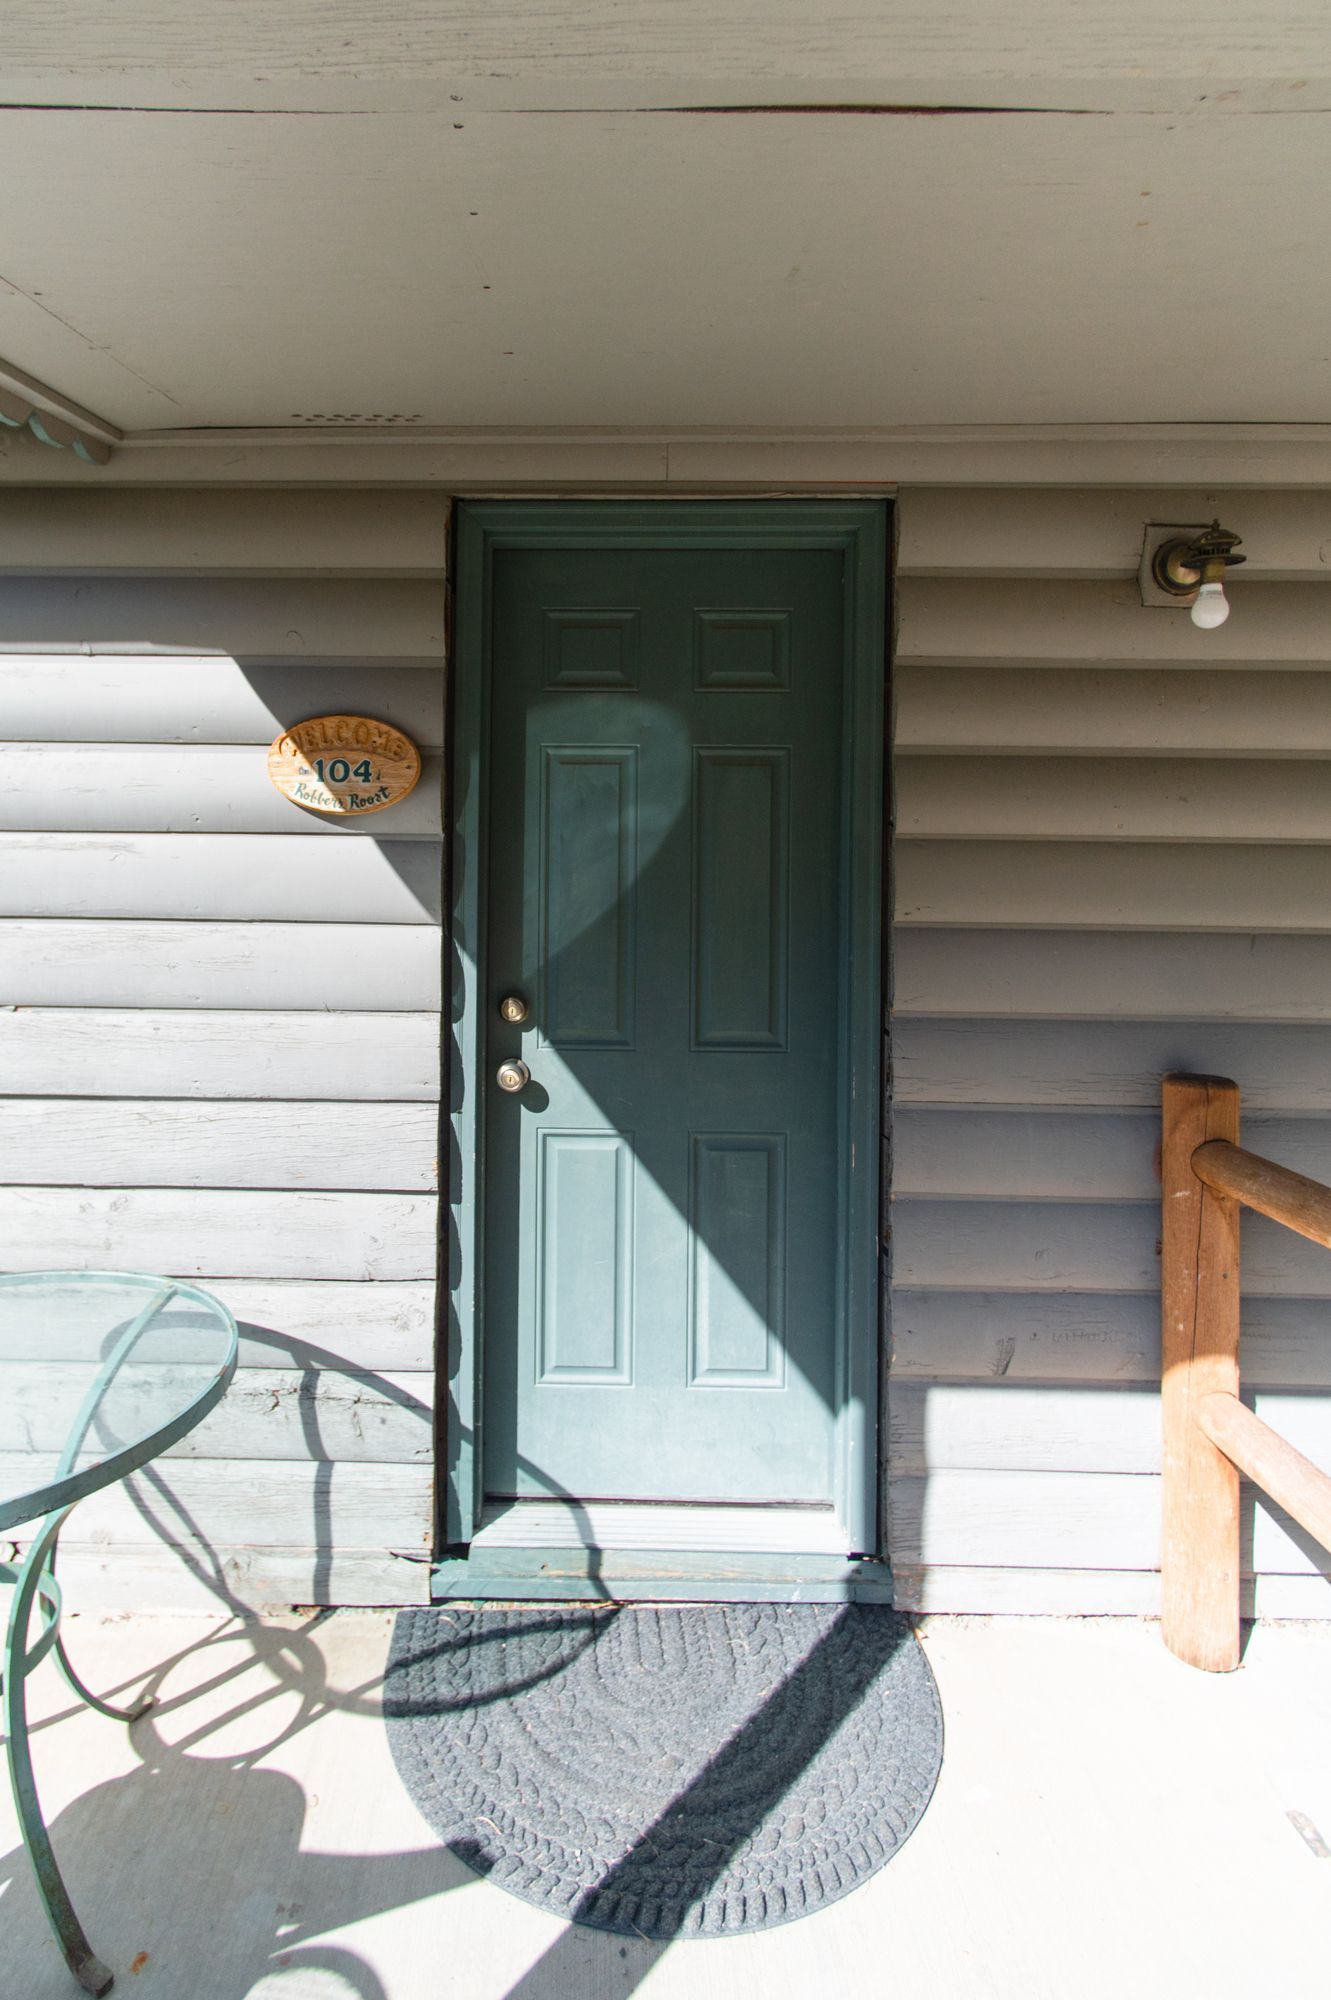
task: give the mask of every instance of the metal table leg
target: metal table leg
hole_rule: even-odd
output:
[[[4,1715],[8,1768],[23,1840],[50,1923],[71,1972],[87,1992],[100,1997],[113,1985],[113,1973],[94,1955],[67,1894],[43,1819],[34,1776],[27,1731],[26,1677],[46,1654],[59,1646],[60,1590],[48,1565],[67,1511],[46,1518],[22,1565],[0,1564],[0,1580],[12,1584],[15,1592],[7,1627],[3,1677]],[[76,1689],[104,1713],[119,1714],[88,1694],[64,1661],[61,1647],[62,1664]],[[42,1627],[36,1639],[29,1645],[29,1630],[34,1606],[39,1605]]]

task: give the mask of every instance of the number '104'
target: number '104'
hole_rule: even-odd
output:
[[[353,775],[363,784],[370,784],[373,780],[373,771],[369,759],[363,759],[352,768],[346,759],[336,758],[328,761],[326,770],[324,758],[316,758],[311,761],[320,781],[324,783],[340,784],[345,782]]]

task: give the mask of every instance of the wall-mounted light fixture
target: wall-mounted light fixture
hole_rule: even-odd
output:
[[[1162,597],[1145,598],[1146,568],[1155,591],[1163,594],[1163,601],[1190,602],[1192,623],[1204,630],[1216,629],[1228,619],[1230,608],[1223,585],[1225,570],[1247,560],[1233,551],[1242,544],[1239,536],[1222,527],[1217,518],[1206,528],[1167,535],[1152,544],[1152,531],[1149,527],[1143,555],[1143,601],[1162,602]]]

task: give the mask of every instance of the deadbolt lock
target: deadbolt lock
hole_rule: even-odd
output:
[[[523,1023],[528,1017],[530,1009],[527,1002],[521,994],[512,993],[505,996],[499,1003],[499,1013],[506,1022],[513,1024]]]

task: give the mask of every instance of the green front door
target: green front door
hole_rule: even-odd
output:
[[[881,622],[874,620],[865,659],[863,545],[885,536],[880,508],[877,506],[477,507],[490,529],[485,654],[489,723],[480,750],[486,929],[478,986],[482,1276],[482,1496],[827,1507],[846,1519],[847,1546],[871,1549],[872,1185],[858,1208],[871,1233],[854,1242],[857,1179],[872,1183],[863,1092],[872,1089],[878,985],[876,909],[882,826],[859,732],[880,716]],[[501,1066],[525,1063],[531,1080],[505,1091]],[[527,1009],[523,1020],[504,1019],[505,999]]]

